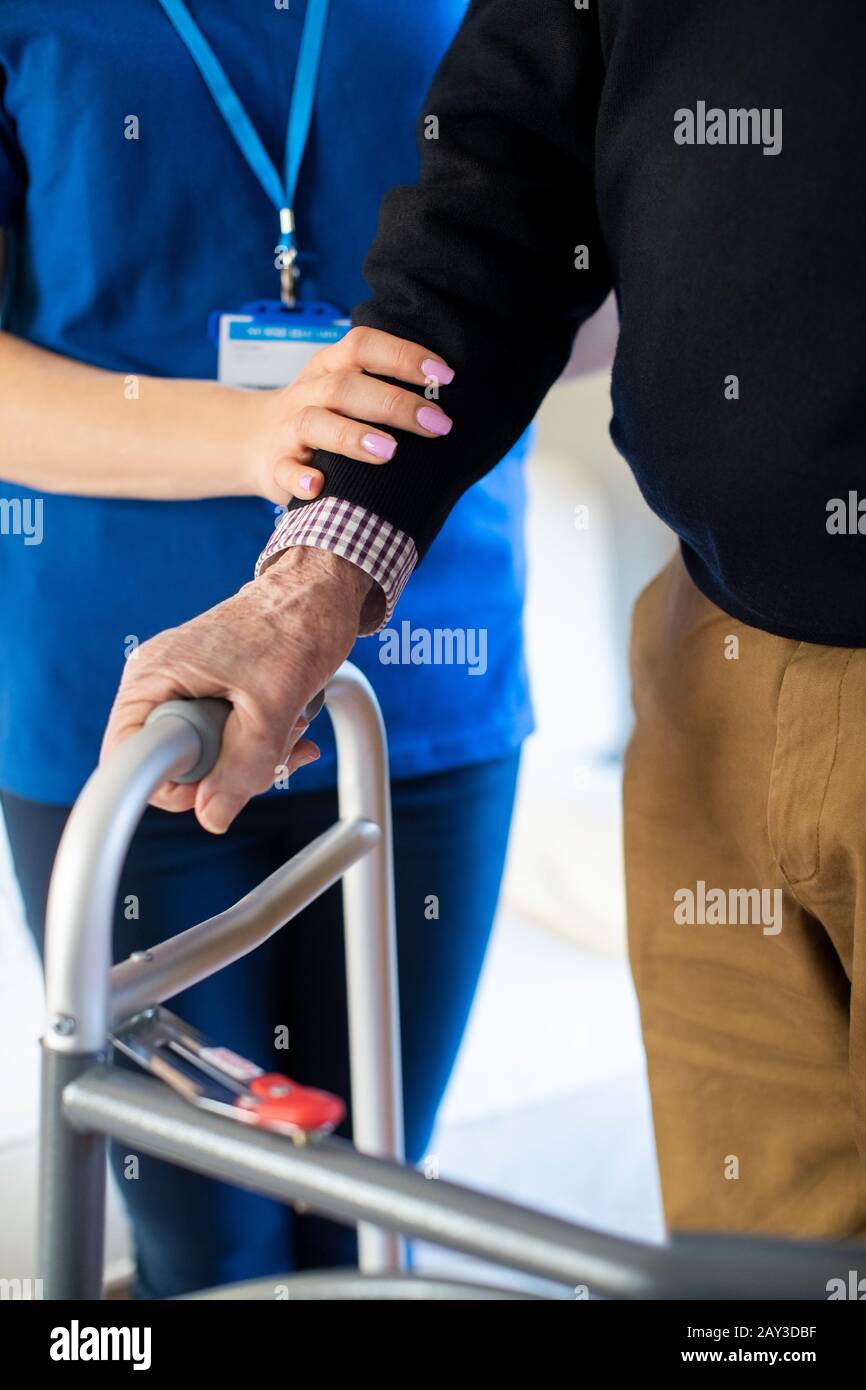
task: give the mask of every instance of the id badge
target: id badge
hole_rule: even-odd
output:
[[[278,301],[258,301],[243,305],[238,313],[213,313],[210,318],[210,335],[218,348],[218,381],[226,385],[254,390],[281,388],[291,384],[319,349],[340,340],[350,330],[351,322],[332,305],[319,302],[303,303],[291,309]]]

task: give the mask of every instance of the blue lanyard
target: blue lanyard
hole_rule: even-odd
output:
[[[284,280],[284,299],[293,303],[294,268],[297,255],[294,204],[300,169],[309,135],[329,9],[330,0],[308,0],[293,90],[286,140],[284,177],[278,172],[222,66],[190,13],[184,0],[160,0],[160,4],[190,53],[241,151],[281,217],[279,246],[284,254],[279,264],[290,271],[290,285]]]

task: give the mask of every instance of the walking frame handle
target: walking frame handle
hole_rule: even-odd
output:
[[[232,708],[230,701],[217,698],[201,698],[194,700],[170,700],[156,707],[147,718],[146,726],[165,717],[181,718],[192,726],[199,738],[199,756],[187,771],[175,773],[172,780],[180,784],[197,783],[210,772],[218,759],[224,727]],[[301,715],[302,722],[308,726],[320,712],[325,702],[325,691],[321,690],[307,705]]]
[[[362,1152],[402,1160],[403,1141],[390,798],[387,749],[379,705],[366,677],[347,662],[303,712],[309,723],[326,704],[336,738],[339,821],[240,901],[216,916],[112,967],[113,924],[120,878],[130,841],[152,793],[163,781],[199,781],[215,763],[230,705],[222,700],[170,701],[154,710],[141,730],[117,748],[89,780],[73,808],[61,840],[49,890],[45,959],[47,1018],[42,1042],[45,1058],[66,1059],[53,1070],[66,1079],[105,1055],[113,1026],[142,1009],[161,1003],[254,949],[340,878],[343,891],[354,1143]],[[367,1226],[359,1227],[361,1266],[371,1272],[399,1268],[401,1243],[396,1236]]]

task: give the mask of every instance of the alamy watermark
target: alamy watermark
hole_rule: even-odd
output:
[[[14,535],[23,537],[24,545],[38,545],[42,543],[44,533],[43,528],[43,498],[15,498],[0,498],[0,536]]]
[[[441,665],[466,667],[468,676],[481,676],[487,671],[487,628],[413,628],[409,620],[404,620],[398,628],[386,628],[378,634],[380,643],[379,660],[382,665]]]
[[[761,925],[764,935],[777,935],[782,928],[783,893],[781,889],[735,889],[707,888],[705,881],[699,880],[694,888],[680,888],[674,892],[674,922],[680,925]]]
[[[826,522],[826,529],[829,534],[836,535],[844,534],[849,535],[866,534],[866,498],[860,498],[856,490],[850,490],[846,498],[831,498],[826,504],[827,517]]]
[[[131,1362],[134,1371],[147,1370],[151,1365],[151,1347],[152,1331],[150,1327],[134,1326],[97,1326],[82,1325],[78,1319],[73,1319],[69,1326],[59,1325],[52,1329],[49,1356],[53,1361],[120,1361]]]
[[[852,1269],[847,1272],[847,1278],[843,1277],[831,1278],[826,1285],[828,1301],[866,1301],[866,1278],[860,1277],[858,1271]]]
[[[674,141],[680,145],[762,145],[764,156],[777,156],[782,150],[783,113],[781,108],[724,108],[710,107],[701,99],[695,109],[679,108],[674,114]]]
[[[0,1278],[0,1301],[38,1301],[43,1299],[43,1278],[22,1278],[18,1277],[8,1278]]]

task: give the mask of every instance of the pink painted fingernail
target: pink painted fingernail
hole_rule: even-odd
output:
[[[303,475],[299,481],[299,488],[304,491],[311,492],[316,480],[313,475]]]
[[[449,434],[453,425],[452,420],[443,412],[426,405],[418,411],[417,416],[418,423],[425,429],[434,434],[441,436]]]
[[[395,441],[376,434],[368,434],[362,437],[362,447],[373,456],[385,461],[391,460],[395,454],[397,446]]]
[[[441,385],[448,385],[454,380],[455,371],[437,359],[429,358],[423,361],[421,365],[422,372],[426,377],[435,379]]]

